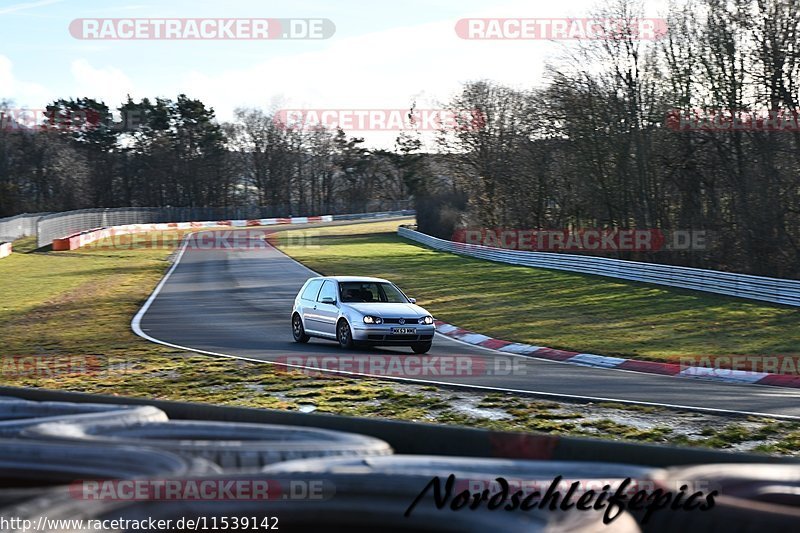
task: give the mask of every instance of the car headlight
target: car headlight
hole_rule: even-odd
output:
[[[381,317],[377,317],[368,315],[363,318],[363,322],[367,324],[381,324],[383,321]]]
[[[432,316],[428,315],[419,319],[418,322],[419,324],[432,325],[434,321]]]

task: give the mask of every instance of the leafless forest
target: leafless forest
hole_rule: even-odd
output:
[[[473,80],[441,107],[478,111],[481,127],[467,125],[440,132],[432,150],[413,128],[399,133],[394,149],[376,150],[339,130],[285,128],[270,110],[241,109],[232,122],[218,123],[212,108],[186,96],[128,101],[116,110],[89,98],[54,101],[48,108],[49,127],[29,129],[14,123],[13,102],[5,102],[4,127],[0,129],[0,216],[91,207],[268,205],[296,212],[352,211],[387,209],[406,201],[417,207],[421,229],[444,237],[463,225],[539,229],[570,228],[641,228],[705,230],[714,237],[707,251],[640,254],[629,258],[782,277],[800,278],[800,128],[797,123],[800,71],[800,4],[776,0],[682,0],[669,9],[667,35],[655,41],[640,41],[631,33],[565,47],[565,57],[552,62],[540,87],[525,89],[507,87],[490,80]],[[783,118],[766,127],[752,123],[741,126],[674,120],[697,112],[710,116],[744,113]],[[640,18],[635,2],[622,0],[609,3],[604,16]]]

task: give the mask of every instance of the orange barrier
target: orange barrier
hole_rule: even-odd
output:
[[[53,251],[64,251],[76,249],[96,241],[101,240],[116,235],[121,235],[134,232],[115,228],[105,228],[83,232],[59,239],[54,240],[52,246]]]

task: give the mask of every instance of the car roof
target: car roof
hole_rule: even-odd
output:
[[[328,279],[333,280],[339,282],[383,282],[390,283],[389,281],[381,278],[372,277],[354,276],[323,276],[315,279]]]

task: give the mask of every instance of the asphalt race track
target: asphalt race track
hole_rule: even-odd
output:
[[[208,250],[186,245],[173,267],[133,321],[133,331],[149,340],[211,355],[230,356],[268,362],[309,362],[297,356],[313,356],[317,362],[348,354],[331,341],[313,339],[307,344],[293,343],[290,327],[290,312],[295,295],[305,280],[316,273],[262,242],[232,250]],[[473,371],[451,372],[447,375],[413,376],[406,379],[440,384],[455,385],[606,401],[610,400],[800,418],[800,391],[768,386],[731,384],[617,370],[583,367],[498,352],[465,344],[438,334],[427,357],[458,355],[471,362]],[[351,353],[361,357],[387,355],[413,355],[409,348],[375,348]],[[337,275],[359,275],[359,272],[336,272]],[[410,295],[420,298],[420,305],[425,306],[424,295]]]

